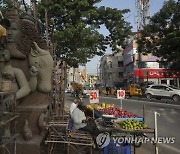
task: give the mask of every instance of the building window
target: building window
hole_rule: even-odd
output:
[[[123,78],[123,73],[121,72],[119,72],[119,78]]]
[[[108,63],[108,67],[111,68],[112,68],[112,62],[110,60]]]
[[[167,84],[167,80],[161,80],[161,84]]]
[[[118,61],[118,67],[123,67],[123,61]]]
[[[112,79],[112,73],[109,73],[108,75],[108,79]]]
[[[166,66],[161,62],[159,62],[159,68],[166,68]]]

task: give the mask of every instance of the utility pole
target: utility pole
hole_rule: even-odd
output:
[[[97,76],[99,80],[99,65],[97,63]]]
[[[136,20],[137,24],[137,30],[138,32],[142,30],[146,24],[147,25],[149,23],[150,11],[150,0],[137,0],[135,1],[136,5],[135,3],[137,10],[137,22]]]
[[[144,26],[148,24],[149,23],[150,11],[150,0],[135,0],[135,3],[137,11],[137,18],[136,22],[137,26],[137,38],[140,37],[141,37],[141,30],[143,30]],[[140,69],[142,68],[141,64],[142,66],[142,55],[138,50],[138,68]],[[148,74],[147,76],[147,82],[148,80]]]
[[[63,61],[61,66],[61,70],[60,85],[60,93],[59,97],[60,103],[60,118],[61,116],[63,120],[64,118],[64,110],[65,96],[65,88],[66,80],[65,82],[66,78],[66,69],[67,71],[66,67],[66,63],[67,62]]]

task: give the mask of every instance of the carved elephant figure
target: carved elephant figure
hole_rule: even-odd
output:
[[[37,78],[37,89],[39,92],[46,93],[50,92],[52,86],[51,85],[51,76],[53,68],[53,63],[54,65],[53,59],[49,52],[49,51],[39,48],[39,47],[36,42],[34,42],[35,48],[35,50],[31,49],[31,53],[29,55],[29,63],[31,67],[36,67],[38,71]]]

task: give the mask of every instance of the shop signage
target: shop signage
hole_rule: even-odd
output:
[[[157,78],[175,78],[179,77],[178,78],[180,77],[180,73],[174,73],[173,71],[166,69],[161,69],[163,68],[157,69],[151,69],[147,68],[149,69],[135,69],[134,72],[134,76],[138,77],[139,78],[150,78],[148,79]]]

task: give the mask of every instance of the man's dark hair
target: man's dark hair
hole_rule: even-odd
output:
[[[77,107],[81,110],[84,110],[86,108],[86,104],[83,102],[81,101],[79,102]]]
[[[0,24],[3,25],[4,25],[8,28],[11,26],[10,21],[7,19],[1,19]]]

